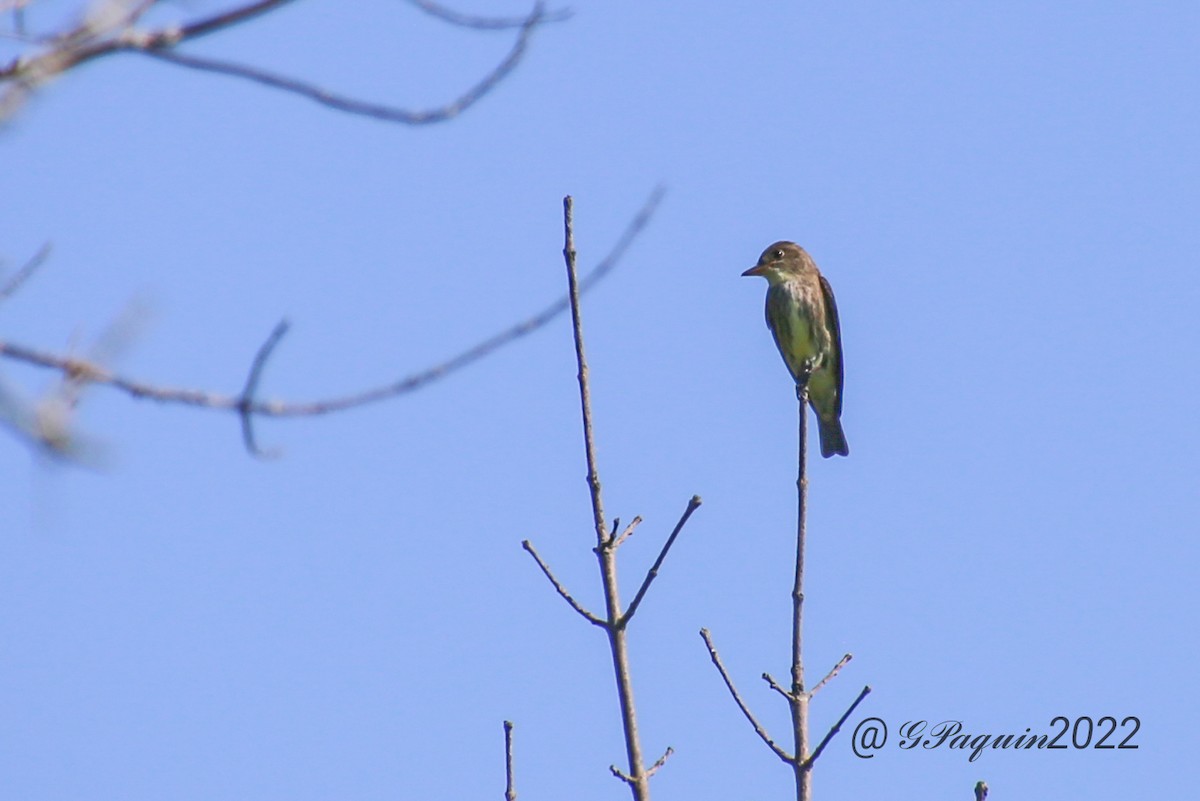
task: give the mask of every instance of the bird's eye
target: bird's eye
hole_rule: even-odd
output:
[[[777,249],[774,254],[777,259],[781,259],[784,258],[785,252],[781,249]]]

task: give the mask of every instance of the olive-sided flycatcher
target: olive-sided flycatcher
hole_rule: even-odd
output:
[[[807,252],[793,242],[779,241],[766,248],[755,266],[744,272],[743,276],[763,276],[769,283],[766,299],[766,320],[785,363],[796,383],[798,395],[807,384],[809,402],[818,418],[821,453],[825,458],[835,454],[848,455],[848,447],[840,421],[844,380],[842,348],[837,310],[832,289]]]

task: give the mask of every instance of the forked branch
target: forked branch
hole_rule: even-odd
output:
[[[428,0],[411,0],[419,8],[455,26],[480,30],[518,29],[517,39],[503,60],[460,96],[441,106],[416,110],[349,97],[296,78],[249,65],[179,52],[178,46],[245,23],[278,10],[295,0],[259,0],[188,22],[147,29],[138,25],[159,0],[100,0],[90,7],[75,26],[47,37],[31,38],[24,30],[24,17],[14,17],[18,37],[43,45],[39,52],[18,57],[0,69],[0,121],[12,115],[32,91],[70,70],[102,57],[123,53],[143,55],[193,69],[240,78],[306,98],[340,111],[406,125],[423,125],[452,119],[477,102],[509,75],[523,57],[533,31],[544,23],[562,21],[570,15],[562,11],[547,12],[539,1],[528,15],[519,19],[463,15]]]
[[[582,616],[590,622],[603,628],[607,636],[615,676],[628,765],[627,771],[611,765],[611,772],[629,787],[635,801],[649,801],[649,778],[663,766],[673,752],[670,748],[648,769],[643,759],[634,700],[626,626],[639,607],[682,528],[701,502],[698,496],[693,497],[643,581],[630,607],[623,613],[619,594],[617,557],[620,544],[630,536],[642,519],[637,517],[618,535],[619,519],[615,519],[610,530],[604,512],[602,486],[598,469],[592,413],[588,365],[585,352],[580,295],[587,282],[579,280],[573,225],[573,201],[569,196],[564,199],[564,259],[567,269],[569,303],[571,312],[587,475],[596,546],[592,549],[597,558],[605,603],[604,616],[591,614],[571,597],[526,540],[523,545],[561,596]]]
[[[460,370],[550,323],[569,307],[569,298],[564,296],[530,317],[506,328],[445,361],[387,384],[348,395],[307,402],[294,402],[257,399],[258,375],[282,334],[273,334],[259,351],[250,370],[247,388],[235,396],[206,390],[169,387],[119,375],[100,363],[76,356],[51,352],[0,339],[0,357],[56,371],[81,383],[109,386],[135,398],[235,413],[243,424],[243,437],[245,441],[245,425],[251,416],[286,418],[320,416],[392,399],[423,388]],[[661,188],[654,190],[608,253],[578,284],[578,292],[585,292],[610,273],[651,218],[663,194]],[[252,435],[247,444],[251,453],[255,453]]]

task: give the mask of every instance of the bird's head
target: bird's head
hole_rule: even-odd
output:
[[[802,248],[790,241],[780,241],[771,245],[763,251],[756,265],[742,273],[743,276],[762,276],[772,283],[798,273],[805,260],[805,253]]]

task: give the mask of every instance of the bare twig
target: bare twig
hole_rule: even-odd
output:
[[[790,703],[793,699],[791,693],[777,682],[769,673],[765,672],[761,676],[771,689],[779,693],[786,700]]]
[[[696,495],[691,498],[686,509],[662,548],[657,558],[648,572],[629,607],[620,620],[619,626],[626,627],[636,612],[651,584],[657,576],[660,568],[678,535],[692,514],[702,503],[700,496]]]
[[[259,458],[272,458],[278,455],[278,449],[272,449],[269,453],[261,450],[256,443],[252,421],[252,408],[263,368],[276,346],[289,329],[289,323],[282,319],[275,327],[259,349],[253,361],[239,400],[239,410],[244,444],[250,454]]]
[[[711,659],[718,671],[735,702],[760,738],[780,759],[789,764],[793,762],[793,757],[774,741],[756,718],[740,695],[721,659],[712,641],[710,633],[707,629],[701,629],[700,634],[706,645]]]
[[[848,718],[871,691],[871,686],[865,686],[855,700],[824,737],[810,756],[804,760],[802,767],[806,773],[811,773],[812,765]]]
[[[476,362],[503,347],[547,325],[569,307],[569,297],[562,297],[529,318],[507,328],[443,362],[394,382],[353,394],[310,402],[292,402],[256,400],[248,404],[248,413],[268,417],[306,417],[333,413],[391,399],[422,388]],[[118,375],[102,365],[79,357],[47,352],[9,341],[0,340],[0,356],[83,379],[88,383],[105,385],[126,393],[135,398],[243,414],[247,407],[240,395],[228,395],[197,389],[165,387]],[[579,291],[584,293],[612,271],[637,236],[647,225],[664,193],[660,188],[654,190],[606,256],[579,283]]]
[[[484,30],[496,30],[522,27],[526,23],[527,17],[493,17],[466,14],[427,0],[409,0],[410,3],[425,12],[443,21],[462,27]],[[542,23],[565,21],[573,15],[568,8],[543,13]]]
[[[618,547],[632,535],[636,529],[643,521],[642,517],[638,514],[615,540],[613,547]],[[613,532],[620,528],[619,523],[619,518],[614,518]]]
[[[621,770],[614,764],[610,764],[609,768],[612,775],[628,785],[633,786],[634,782],[632,778]]]
[[[668,747],[663,754],[647,771],[647,776],[650,777],[654,775],[666,762],[669,758],[673,755],[674,751],[672,747]]]
[[[506,801],[516,801],[517,795],[515,788],[514,766],[513,753],[513,732],[514,724],[510,721],[504,721],[505,747],[506,785],[505,797]]]
[[[0,287],[0,301],[8,299],[22,286],[45,261],[51,252],[51,245],[48,241]]]
[[[809,693],[810,697],[814,695],[840,672],[853,658],[852,654],[846,653],[842,658],[829,672]]]
[[[522,546],[532,557],[561,597],[577,612],[587,620],[597,626],[607,627],[607,622],[586,609],[577,601],[573,597],[557,579],[547,565],[536,551],[530,540],[523,540]]]

